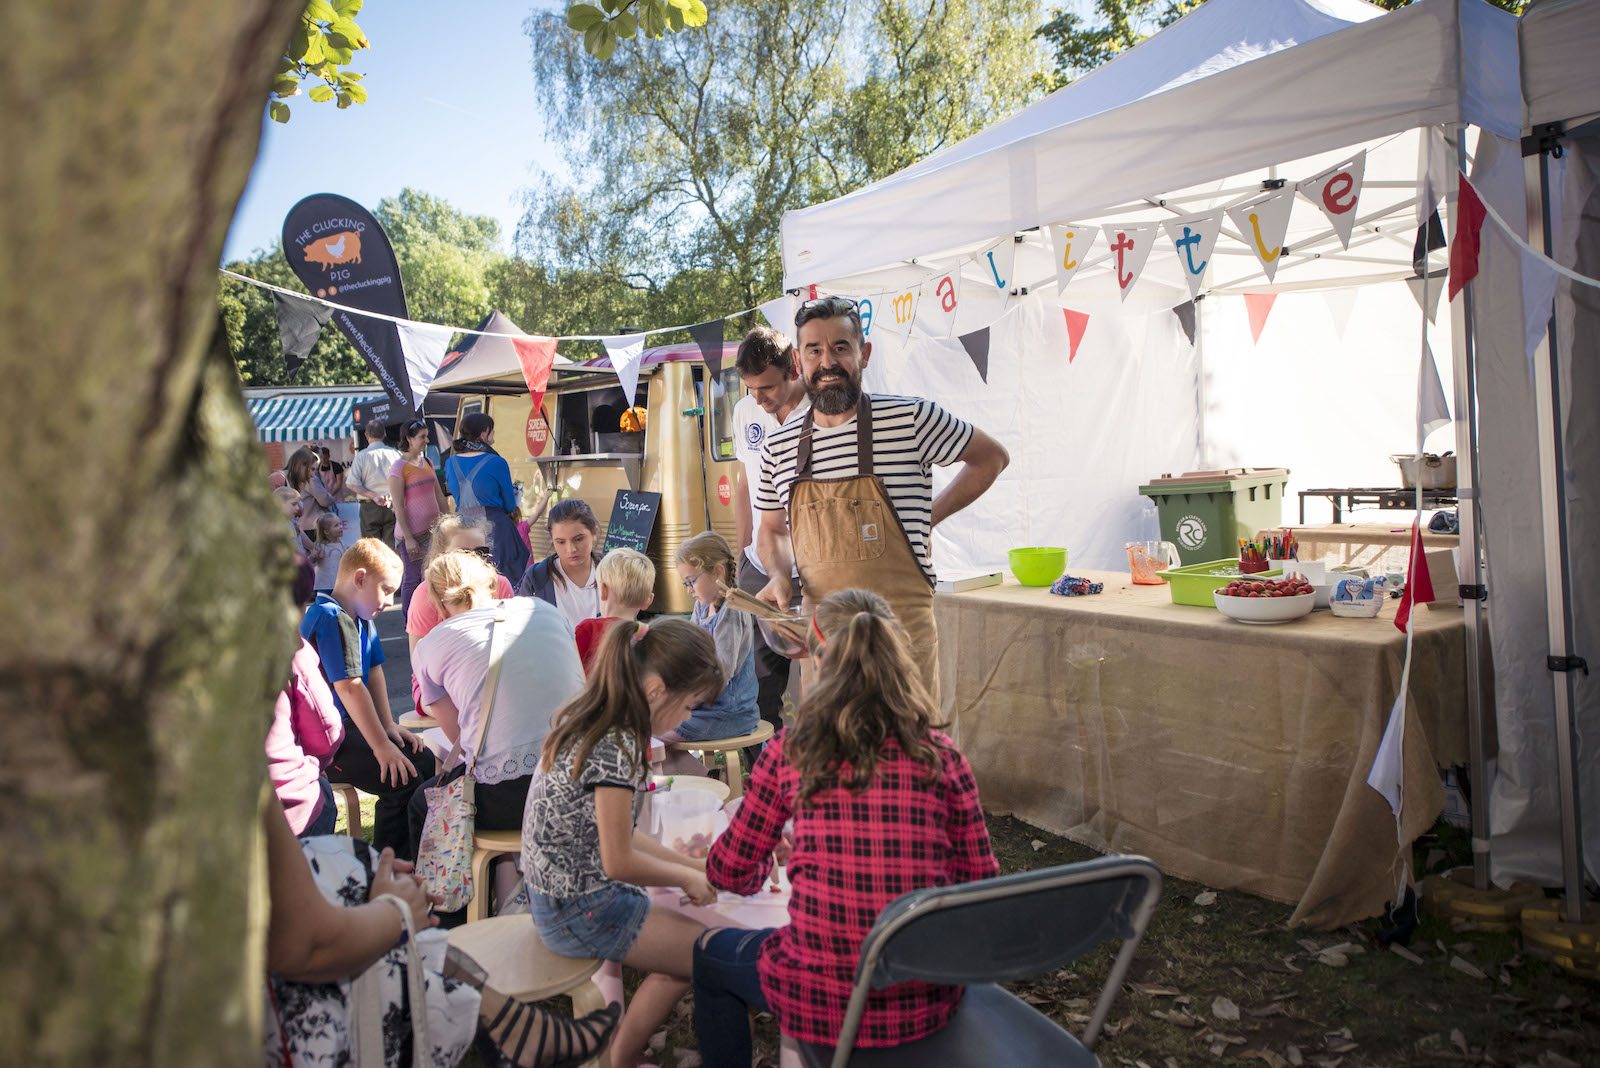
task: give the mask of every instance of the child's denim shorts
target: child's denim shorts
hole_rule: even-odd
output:
[[[639,888],[627,884],[611,882],[577,897],[557,898],[529,890],[530,910],[534,923],[545,946],[554,953],[565,957],[621,961],[637,939],[650,908],[648,896]]]

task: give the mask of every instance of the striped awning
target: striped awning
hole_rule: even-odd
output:
[[[250,413],[257,427],[259,441],[278,442],[312,441],[348,437],[356,431],[351,412],[357,406],[377,399],[379,394],[365,395],[348,394],[328,395],[305,394],[248,400]]]

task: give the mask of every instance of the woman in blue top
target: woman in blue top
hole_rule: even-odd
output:
[[[493,563],[497,570],[514,583],[521,579],[528,565],[528,549],[515,529],[518,500],[507,461],[493,450],[494,421],[483,412],[472,412],[463,417],[451,456],[445,465],[447,485],[458,514],[483,516],[492,528]]]

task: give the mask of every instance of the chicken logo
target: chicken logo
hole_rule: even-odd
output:
[[[343,231],[334,235],[320,239],[306,246],[303,253],[306,262],[320,264],[324,273],[331,266],[349,263],[361,263],[361,238],[359,233],[352,231]]]

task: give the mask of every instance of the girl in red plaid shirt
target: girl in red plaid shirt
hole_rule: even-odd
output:
[[[791,893],[789,926],[764,930],[713,928],[696,942],[694,967],[696,1029],[706,1068],[746,1068],[752,1062],[748,1011],[771,1010],[784,1033],[803,1042],[832,1047],[842,1026],[862,942],[884,906],[907,891],[984,879],[998,873],[970,766],[948,737],[935,728],[937,710],[910,657],[904,632],[881,597],[865,590],[844,590],[827,597],[817,608],[812,646],[820,677],[796,713],[795,724],[769,743],[753,769],[733,824],[713,845],[706,872],[713,887],[743,894],[759,892],[777,854],[787,853]],[[927,1036],[951,1020],[963,992],[957,987],[908,982],[871,993],[856,1044],[867,1048],[898,1045]],[[793,820],[792,844],[784,825]]]

